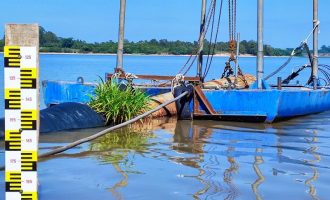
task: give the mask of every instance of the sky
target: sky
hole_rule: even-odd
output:
[[[71,37],[89,42],[117,41],[119,9],[119,4],[120,0],[32,0],[28,1],[24,0],[1,0],[0,25],[0,36],[3,37],[4,27],[5,23],[37,23],[42,26],[47,30],[51,31],[62,37]],[[201,0],[127,0],[126,25],[125,38],[132,41],[156,39],[161,39],[191,41],[196,41],[198,37],[201,5]],[[313,0],[264,0],[265,4],[265,43],[281,48],[292,48],[298,46],[301,41],[304,40],[312,29],[312,6]],[[237,29],[241,34],[241,39],[250,40],[256,40],[257,6],[257,0],[237,0],[238,7],[237,14]],[[319,0],[320,7],[319,16],[321,22],[320,27],[320,45],[330,45],[330,18],[328,14],[330,7],[330,0]],[[224,4],[220,32],[220,41],[228,41],[228,1],[224,0]]]

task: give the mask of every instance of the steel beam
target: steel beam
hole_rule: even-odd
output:
[[[257,6],[258,14],[257,37],[258,37],[257,41],[258,41],[257,63],[257,79],[258,89],[262,89],[262,83],[264,72],[264,36],[264,0],[258,0],[258,8]]]
[[[123,60],[124,40],[125,22],[126,3],[126,0],[120,0],[120,7],[119,24],[118,42],[117,57],[117,61],[116,68],[118,69],[122,69],[123,67]]]
[[[316,89],[317,89],[318,83],[318,36],[319,30],[318,11],[318,0],[313,0],[313,26],[314,30],[313,35],[313,63],[312,70],[313,88]]]

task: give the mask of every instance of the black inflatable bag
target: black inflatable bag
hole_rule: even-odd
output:
[[[179,100],[176,101],[177,115],[179,120],[188,120],[192,119],[192,113],[190,110],[190,104],[193,98],[193,93],[194,89],[192,85],[184,85],[182,86],[178,86],[174,88],[174,97],[176,97],[187,91],[189,92],[189,94]]]
[[[40,111],[40,133],[46,133],[66,130],[75,129],[79,129],[99,127],[104,126],[105,122],[104,118],[97,113],[93,110],[87,105],[79,103],[62,103]],[[0,137],[4,137],[5,122],[3,118],[0,121]]]
[[[65,130],[76,129],[91,128],[98,127],[106,125],[105,124],[104,118],[97,113],[87,105],[79,103],[63,103],[43,110],[40,113],[40,132],[43,133],[59,131]]]

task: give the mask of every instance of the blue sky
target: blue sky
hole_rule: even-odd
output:
[[[34,0],[30,1],[22,0],[15,0],[5,1],[1,1],[0,24],[0,33],[3,33],[5,23],[38,23],[44,27],[62,37],[72,37],[90,42],[98,42],[112,40],[117,41],[119,6],[119,0]],[[141,40],[158,39],[180,40],[191,41],[197,40],[199,27],[201,0],[127,0],[127,4],[126,33],[125,38],[135,41]],[[312,0],[265,0],[265,42],[276,47],[295,47],[306,37],[312,28]],[[257,0],[237,0],[238,6],[238,29],[241,33],[241,39],[256,39],[256,4]],[[330,4],[329,0],[319,0],[320,6],[320,19],[321,23],[320,44],[330,45],[330,18],[328,14],[330,8]],[[227,0],[225,0],[224,9],[220,34],[220,41],[228,40],[228,20],[228,13]]]

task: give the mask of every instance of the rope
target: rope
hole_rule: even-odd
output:
[[[171,93],[174,94],[174,91],[175,87],[180,86],[178,85],[183,85],[185,80],[183,79],[185,78],[183,74],[177,74],[173,80],[171,82]]]

